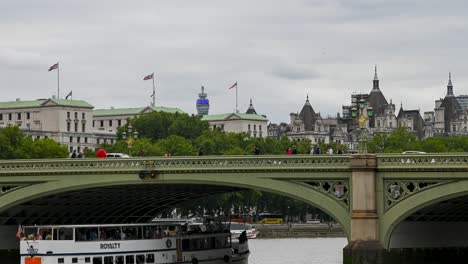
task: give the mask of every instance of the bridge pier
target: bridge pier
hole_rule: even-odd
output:
[[[345,264],[358,263],[367,263],[371,264],[378,263],[383,263],[383,259],[385,251],[379,239],[379,218],[377,212],[377,197],[376,178],[377,160],[375,155],[363,154],[358,154],[351,157],[352,178],[351,191],[352,195],[351,206],[351,230],[349,244],[343,250],[343,259]]]

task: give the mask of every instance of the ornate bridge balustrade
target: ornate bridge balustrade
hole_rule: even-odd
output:
[[[63,223],[112,223],[149,221],[157,214],[178,204],[199,199],[211,194],[254,189],[275,193],[303,201],[319,208],[331,216],[342,225],[350,243],[345,250],[345,260],[358,255],[356,248],[369,252],[378,249],[384,249],[433,245],[442,246],[438,241],[457,241],[456,246],[468,246],[466,239],[460,241],[452,237],[430,237],[427,230],[436,230],[441,228],[451,234],[458,234],[449,226],[468,229],[468,153],[399,155],[317,155],[162,157],[103,159],[0,160],[0,225]],[[143,172],[154,172],[153,177],[146,177]],[[405,234],[411,234],[411,240],[405,239]],[[448,223],[457,223],[449,225],[441,224],[442,220]]]

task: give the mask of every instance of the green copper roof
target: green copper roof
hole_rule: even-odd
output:
[[[202,118],[203,121],[212,121],[233,120],[247,120],[264,121],[268,121],[268,119],[261,115],[255,114],[249,114],[231,113],[227,113],[229,114],[209,115],[204,115]]]
[[[149,107],[155,111],[159,111],[171,113],[177,113],[175,112],[181,113],[185,113],[185,112],[178,108],[164,107]]]
[[[178,112],[181,113],[186,113],[178,108],[162,107],[139,107],[137,108],[125,108],[103,109],[98,109],[94,110],[94,116],[104,116],[125,115],[136,115],[141,114],[148,111],[150,109],[153,111],[159,111],[163,112],[174,113]]]
[[[22,101],[0,102],[0,109],[4,109],[25,108],[29,108],[40,107],[46,103],[47,102],[52,102],[52,104],[63,106],[80,107],[89,108],[93,108],[95,107],[86,102],[81,100],[76,100],[54,99],[37,99],[39,100]]]
[[[57,99],[49,99],[52,101],[58,104],[58,105],[67,106],[79,107],[90,108],[94,108],[94,106],[84,101],[80,100],[75,100]]]

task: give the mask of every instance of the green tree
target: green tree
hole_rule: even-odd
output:
[[[197,155],[197,151],[192,145],[191,141],[179,136],[172,135],[164,139],[161,139],[156,142],[156,155],[164,155],[168,151],[174,156],[190,156]]]

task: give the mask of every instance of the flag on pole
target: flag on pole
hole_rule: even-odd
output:
[[[155,95],[155,91],[153,91],[153,92],[150,96],[150,97],[154,97]]]
[[[23,231],[21,225],[19,225],[18,228],[18,230],[16,234],[16,237],[18,237],[18,239],[22,239],[24,234],[23,235]]]
[[[153,73],[149,75],[148,75],[143,78],[143,80],[150,80],[154,78],[154,73]]]
[[[48,70],[49,71],[51,71],[55,69],[58,69],[59,65],[58,61],[57,63],[51,66],[50,67]]]
[[[65,99],[67,100],[69,96],[70,98],[72,95],[72,91],[71,91],[66,95]]]
[[[237,88],[237,80],[232,86],[227,89],[231,89],[235,87]]]

